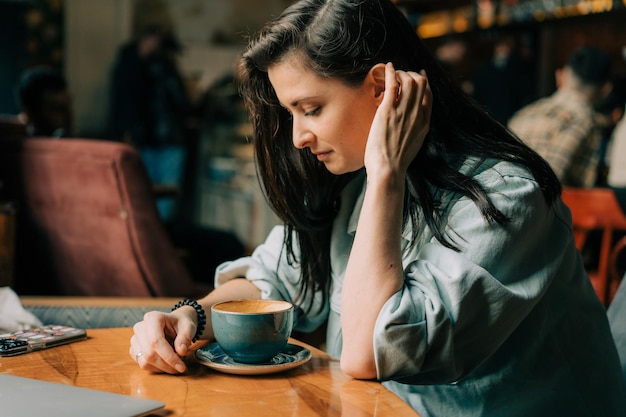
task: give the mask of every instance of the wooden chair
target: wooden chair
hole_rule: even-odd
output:
[[[620,254],[626,247],[626,237],[614,243],[614,232],[626,231],[626,218],[619,205],[612,190],[608,188],[577,188],[563,187],[562,199],[571,210],[573,223],[574,235],[577,248],[581,251],[588,241],[589,232],[596,230],[601,231],[601,237],[598,267],[588,271],[590,279],[601,301],[608,307],[617,289],[623,274],[618,267]]]
[[[134,148],[124,143],[85,139],[70,139],[30,138],[17,142],[0,140],[0,178],[5,184],[5,191],[17,204],[17,216],[14,289],[20,295],[121,296],[132,297],[195,297],[203,294],[211,288],[193,282],[167,235],[156,208],[155,198],[141,158]]]

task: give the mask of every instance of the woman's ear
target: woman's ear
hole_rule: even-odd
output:
[[[382,101],[384,90],[385,92],[385,64],[380,63],[373,66],[370,70],[368,74],[369,81],[372,83],[374,93],[374,97]]]

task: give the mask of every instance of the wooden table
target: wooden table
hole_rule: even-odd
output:
[[[33,353],[12,357],[0,358],[0,372],[20,376],[158,400],[166,403],[166,407],[154,416],[216,416],[220,417],[237,416],[273,417],[288,416],[301,417],[314,416],[375,417],[390,416],[396,417],[419,416],[409,406],[377,382],[354,380],[341,372],[338,361],[322,351],[307,345],[313,354],[312,359],[300,367],[278,374],[249,376],[224,374],[213,370],[195,361],[192,355],[187,358],[188,370],[184,375],[153,374],[140,369],[128,354],[130,336],[133,331],[129,328],[90,329],[86,340]],[[303,344],[292,339],[291,343]],[[193,347],[201,347],[200,341]]]

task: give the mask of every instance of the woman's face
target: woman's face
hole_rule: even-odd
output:
[[[378,103],[373,83],[367,77],[360,87],[352,87],[334,78],[322,78],[306,67],[297,55],[291,55],[284,60],[268,68],[269,79],[282,106],[288,110],[293,119],[293,142],[295,147],[299,149],[307,148],[323,163],[330,172],[337,175],[355,171],[364,166],[364,155],[369,131]]]

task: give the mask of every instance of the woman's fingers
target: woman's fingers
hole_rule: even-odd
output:
[[[398,100],[404,100],[409,108],[417,104],[416,111],[420,110],[422,104],[422,100],[428,88],[427,78],[415,72],[396,71],[396,76],[399,81],[400,86],[399,89]]]
[[[155,358],[154,351],[148,348],[141,348],[139,342],[131,340],[131,346],[129,350],[129,354],[135,361],[141,369],[152,372],[159,373],[165,372],[174,374],[179,372],[176,369],[171,367]]]
[[[129,353],[142,369],[154,372],[179,373],[186,371],[186,366],[181,358],[174,348],[169,340],[173,340],[178,344],[177,349],[182,354],[186,353],[191,343],[188,333],[192,330],[189,324],[185,325],[175,317],[158,312],[150,312],[145,316],[143,321],[136,324],[133,329],[135,334],[131,337],[131,345]],[[177,329],[180,323],[181,329]]]
[[[417,134],[420,146],[429,128],[431,112],[432,112],[432,93],[430,89],[429,84],[424,72],[418,73],[411,71],[396,71],[396,76],[400,81],[400,95],[397,105],[398,113],[397,115],[398,119],[403,121],[402,125],[404,134],[412,138]]]
[[[425,70],[421,70],[420,74],[426,81],[426,85],[424,93],[422,100],[422,107],[426,109],[426,116],[429,121],[432,113],[432,92]]]

